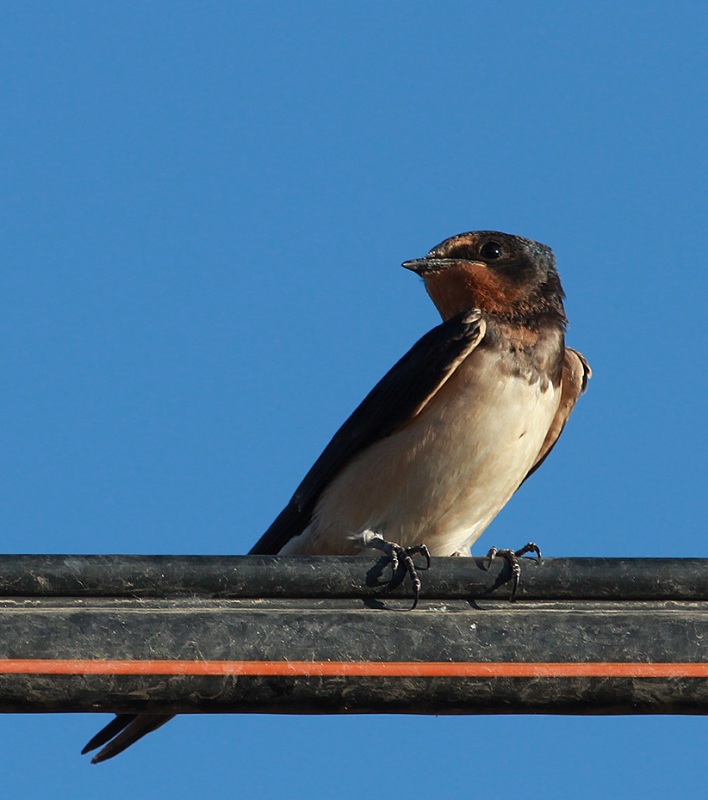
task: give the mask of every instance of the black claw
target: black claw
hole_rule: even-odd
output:
[[[412,585],[414,599],[410,610],[415,609],[419,600],[422,583],[413,560],[412,555],[419,554],[424,555],[426,562],[425,569],[430,569],[431,559],[427,546],[423,544],[407,547],[386,540],[379,536],[375,536],[368,542],[368,546],[381,550],[387,556],[391,569],[391,578],[388,584],[389,588],[393,586],[399,576],[399,570],[401,565],[410,578]]]
[[[425,544],[421,544],[406,548],[405,549],[405,553],[409,556],[416,554],[420,554],[424,556],[426,560],[426,564],[425,569],[429,569],[431,565],[431,556],[429,550]]]
[[[538,562],[542,561],[541,551],[536,543],[529,542],[518,550],[502,549],[501,550],[494,546],[488,551],[486,558],[488,559],[487,568],[488,570],[496,557],[501,557],[505,559],[509,565],[512,573],[511,580],[511,588],[509,601],[514,603],[521,576],[521,571],[520,558],[529,553],[535,553]]]
[[[488,552],[486,556],[487,562],[487,570],[489,570],[493,561],[494,561],[499,552],[498,548],[496,546],[492,546]]]
[[[518,557],[521,557],[529,553],[533,553],[536,555],[538,563],[542,561],[542,555],[540,550],[537,544],[533,542],[529,542],[520,549],[515,551],[515,555]]]

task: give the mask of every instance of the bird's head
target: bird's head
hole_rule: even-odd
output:
[[[506,321],[533,326],[543,319],[551,318],[562,325],[566,323],[563,301],[564,294],[556,268],[554,255],[549,247],[531,240],[495,231],[478,231],[459,234],[447,239],[429,251],[425,257],[404,262],[403,266],[421,275],[430,296],[444,320],[475,307]]]

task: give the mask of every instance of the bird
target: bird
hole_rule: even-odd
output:
[[[388,371],[339,429],[299,485],[288,504],[252,548],[251,554],[312,555],[357,555],[372,547],[385,551],[394,569],[401,560],[413,579],[416,598],[421,585],[411,558],[416,553],[431,556],[464,556],[523,482],[541,466],[555,445],[592,373],[586,358],[565,344],[566,318],[563,291],[552,249],[535,241],[499,231],[470,231],[447,238],[426,254],[401,265],[419,275],[443,321],[427,333]],[[103,746],[92,762],[109,759],[170,719],[168,715],[120,714],[85,746],[84,753]],[[518,582],[518,555],[540,551],[533,542],[518,550],[490,548],[488,558],[502,555],[510,560]]]

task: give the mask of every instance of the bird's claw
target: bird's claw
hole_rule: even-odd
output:
[[[388,541],[378,534],[373,534],[365,538],[365,545],[379,550],[385,554],[391,567],[391,578],[389,582],[389,587],[394,584],[402,567],[411,580],[414,598],[410,611],[415,609],[419,600],[422,583],[412,556],[418,554],[423,555],[426,561],[425,569],[430,569],[431,559],[430,553],[426,545],[420,544],[409,547],[404,547],[400,544]]]
[[[515,599],[516,592],[520,581],[521,573],[520,558],[529,553],[534,553],[538,562],[542,562],[542,556],[538,545],[532,542],[529,542],[518,550],[506,549],[498,549],[495,545],[490,549],[486,557],[488,561],[487,566],[488,570],[492,562],[498,557],[504,558],[508,563],[511,569],[512,575],[512,585],[509,599],[512,603]]]

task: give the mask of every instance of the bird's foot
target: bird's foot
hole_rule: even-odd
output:
[[[541,552],[537,544],[530,542],[518,550],[506,549],[499,549],[495,546],[490,549],[486,557],[488,559],[487,568],[488,570],[492,562],[498,557],[502,557],[508,562],[512,572],[512,585],[510,597],[510,602],[514,601],[517,589],[520,581],[521,571],[520,559],[525,555],[529,553],[534,553],[539,563],[542,559]]]
[[[379,534],[373,531],[365,531],[361,536],[364,545],[381,551],[387,556],[387,561],[391,568],[391,579],[388,586],[393,586],[402,571],[409,576],[412,584],[414,599],[410,610],[415,609],[418,603],[422,584],[415,564],[413,560],[413,555],[420,554],[425,558],[426,564],[424,569],[430,568],[431,562],[430,554],[426,545],[422,544],[406,547],[396,543],[388,541]]]

